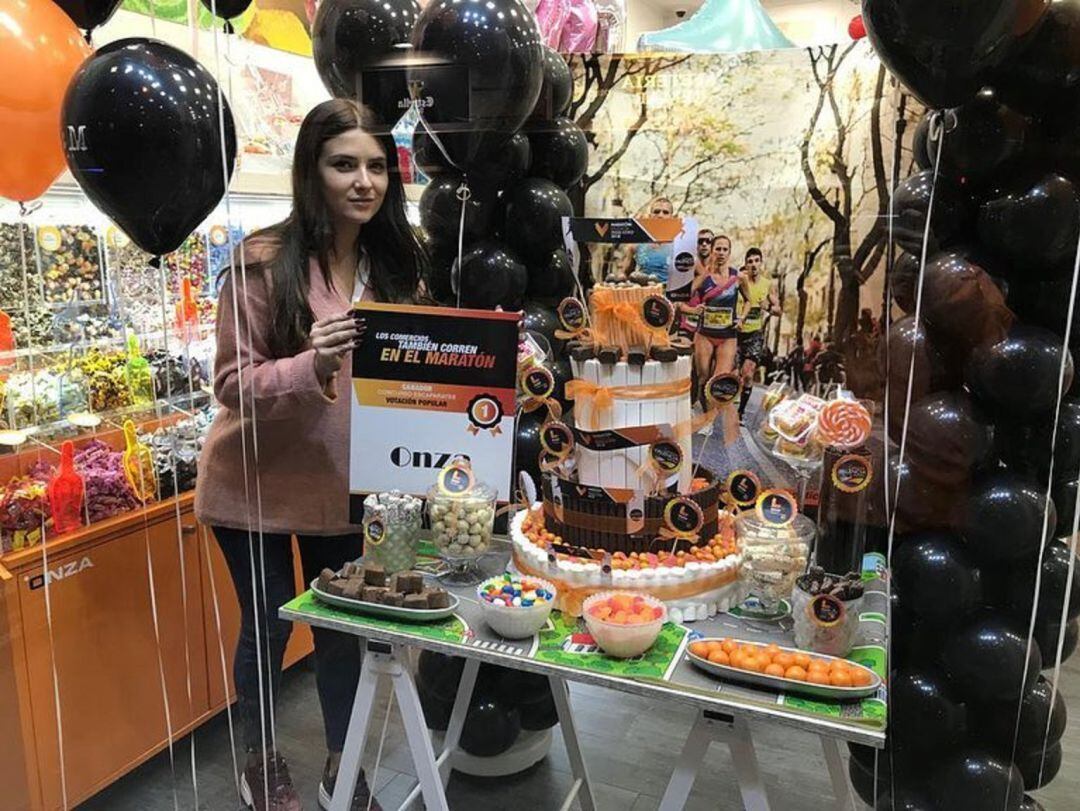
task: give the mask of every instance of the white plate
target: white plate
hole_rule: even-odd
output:
[[[459,607],[459,598],[451,592],[450,597],[451,603],[448,607],[436,609],[415,609],[398,607],[341,597],[322,592],[317,586],[318,580],[311,581],[310,587],[313,593],[320,601],[348,611],[382,618],[412,622],[429,622],[449,618]]]
[[[871,673],[872,681],[870,685],[859,687],[842,687],[814,684],[740,669],[710,662],[693,654],[688,647],[685,654],[693,664],[715,676],[727,680],[739,682],[787,693],[796,693],[831,700],[851,700],[870,697],[876,694],[881,685],[881,678],[871,670],[848,660],[844,660],[853,668],[861,667]],[[777,646],[780,650],[792,653],[805,653],[815,659],[832,660],[840,658],[796,649]],[[741,644],[751,644],[761,647],[766,646],[757,641],[745,640],[731,640]],[[693,640],[691,644],[699,642],[721,641],[715,638]]]

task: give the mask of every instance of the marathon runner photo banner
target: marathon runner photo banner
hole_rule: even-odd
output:
[[[351,521],[361,523],[364,494],[396,489],[422,497],[435,482],[437,472],[456,456],[468,457],[477,479],[497,489],[500,502],[510,500],[515,411],[518,314],[364,302],[356,308],[368,326],[362,344],[353,351],[351,396],[350,497]]]

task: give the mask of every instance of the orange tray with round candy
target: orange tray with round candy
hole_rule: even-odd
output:
[[[720,678],[789,693],[795,693],[832,700],[851,700],[873,696],[882,685],[881,678],[868,668],[848,660],[770,644],[726,638],[712,638],[692,641],[685,654],[698,667]]]

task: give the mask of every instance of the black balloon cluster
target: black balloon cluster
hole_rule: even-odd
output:
[[[492,757],[502,754],[513,746],[523,731],[542,731],[558,724],[556,707],[547,677],[481,663],[460,741],[461,748],[469,754],[478,757]],[[427,724],[432,730],[443,731],[447,729],[464,666],[463,659],[424,650],[418,659],[417,688]]]
[[[913,150],[920,171],[900,183],[892,197],[897,255],[890,277],[893,302],[906,315],[891,324],[887,354],[890,439],[905,452],[891,467],[897,526],[892,559],[893,603],[889,757],[879,758],[876,784],[873,751],[853,746],[850,775],[860,797],[880,809],[1020,810],[1039,806],[1023,792],[1041,788],[1058,774],[1066,703],[1043,673],[1074,652],[1080,630],[1080,568],[1066,539],[1073,534],[1080,467],[1080,400],[1072,392],[1078,330],[1067,331],[1080,229],[1080,49],[1080,0],[1049,4],[1042,0],[862,0],[871,41],[884,62],[931,110],[916,129]]]

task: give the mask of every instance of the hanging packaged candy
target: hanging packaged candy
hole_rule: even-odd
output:
[[[126,476],[137,497],[144,502],[153,498],[156,494],[157,484],[153,456],[152,452],[147,446],[140,443],[137,436],[135,424],[130,419],[125,421],[123,428],[125,437],[126,447],[123,456],[123,467]]]
[[[133,332],[129,332],[127,339],[127,360],[125,372],[128,387],[135,404],[151,403],[155,400],[153,374],[149,362],[141,355],[138,344],[138,340]]]
[[[0,548],[4,552],[25,548],[40,543],[49,511],[46,486],[44,482],[31,476],[13,477],[4,487],[0,499]]]
[[[85,491],[85,485],[83,479],[76,470],[74,464],[74,445],[69,439],[61,445],[61,463],[48,485],[48,497],[55,529],[59,533],[65,533],[83,525],[83,506]]]

